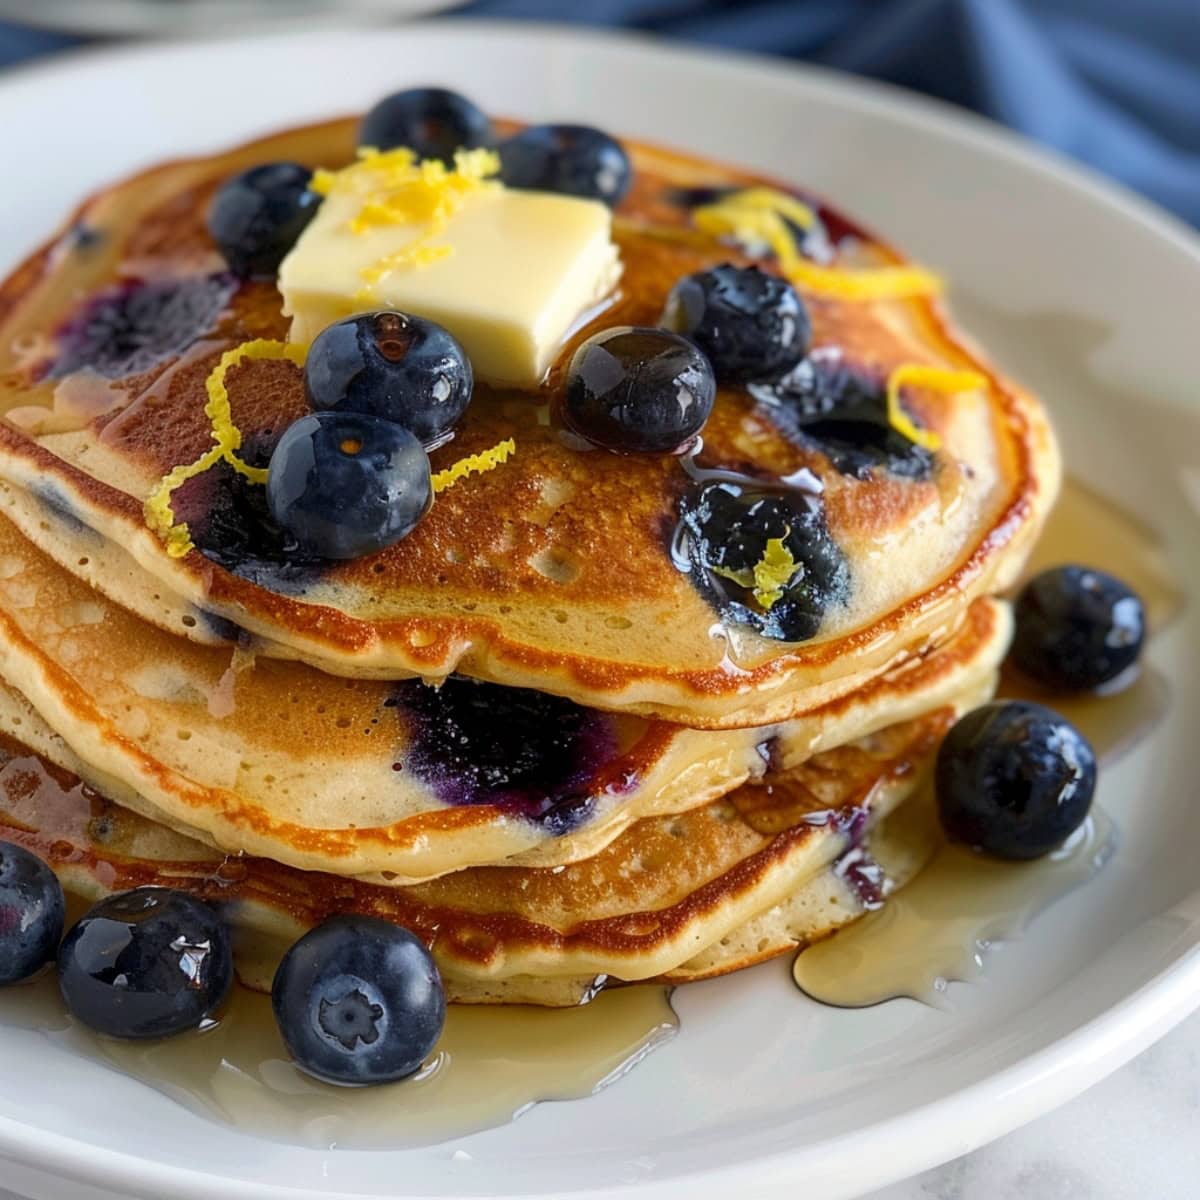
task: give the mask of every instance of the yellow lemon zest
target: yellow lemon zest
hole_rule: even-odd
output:
[[[782,537],[768,539],[761,557],[754,567],[737,570],[721,567],[710,567],[714,574],[731,580],[739,586],[752,591],[755,600],[764,611],[768,611],[783,597],[785,588],[803,567],[794,558],[785,541],[791,532],[788,528]]]
[[[413,150],[404,147],[383,151],[368,147],[359,150],[357,162],[338,171],[316,171],[310,186],[320,194],[347,193],[358,201],[357,211],[348,224],[355,235],[391,225],[418,226],[420,231],[402,246],[360,272],[367,285],[355,301],[375,302],[374,285],[396,270],[425,267],[454,253],[454,246],[431,244],[443,233],[468,196],[483,189],[502,186],[492,178],[500,169],[499,156],[491,149],[457,150],[452,168],[439,160],[419,160]]]
[[[245,361],[258,359],[285,360],[302,367],[308,347],[265,339],[256,339],[241,344],[225,352],[206,380],[207,401],[205,411],[212,428],[213,446],[192,463],[177,466],[167,473],[144,503],[144,514],[147,525],[163,539],[169,556],[177,558],[185,555],[194,547],[186,523],[176,522],[171,495],[184,483],[223,460],[253,483],[264,484],[268,475],[266,469],[249,467],[236,453],[242,443],[242,434],[233,421],[225,377],[233,367]]]
[[[754,598],[764,611],[769,611],[782,597],[785,589],[801,567],[794,558],[783,538],[772,538],[767,541],[762,558],[754,565]]]
[[[808,291],[853,301],[906,298],[939,294],[943,286],[941,279],[923,268],[910,266],[889,266],[874,268],[843,269],[819,265],[804,258],[798,248],[795,234],[788,224],[789,219],[804,228],[803,219],[797,220],[796,205],[814,220],[811,209],[790,197],[763,187],[734,193],[714,203],[696,208],[691,216],[696,228],[714,237],[731,237],[749,250],[766,245],[778,260],[782,273],[792,282]]]
[[[442,492],[473,473],[484,473],[490,471],[503,464],[516,450],[515,440],[510,437],[492,447],[458,460],[449,467],[434,474],[431,480],[433,490],[435,494]]]
[[[889,423],[895,430],[913,442],[933,452],[941,447],[941,439],[935,432],[918,427],[902,404],[901,391],[905,386],[921,387],[949,395],[986,387],[988,381],[982,374],[967,370],[955,370],[922,364],[901,364],[892,370],[887,380],[887,410]]]

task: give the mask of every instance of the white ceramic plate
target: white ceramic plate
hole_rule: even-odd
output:
[[[453,6],[455,0],[0,0],[0,18],[70,34],[114,36],[212,35],[219,31],[234,31],[271,26],[311,28],[314,24],[336,22],[343,25],[352,20],[374,21],[424,16]]]
[[[1028,938],[999,952],[986,986],[953,988],[952,1016],[904,1000],[857,1012],[824,1009],[799,997],[780,963],[678,993],[683,1034],[606,1093],[584,1102],[542,1106],[511,1126],[422,1152],[316,1152],[261,1143],[192,1116],[143,1086],[12,1029],[0,1031],[0,1181],[41,1198],[121,1195],[154,1198],[625,1194],[665,1197],[848,1196],[962,1153],[1059,1103],[1123,1062],[1200,1003],[1199,772],[1200,612],[1193,610],[1153,644],[1150,655],[1176,689],[1172,715],[1141,750],[1104,775],[1100,800],[1124,828],[1120,853],[1098,880],[1041,917]],[[1200,407],[1196,369],[1200,250],[1191,233],[1149,207],[981,122],[892,90],[758,60],[685,52],[638,40],[535,29],[454,24],[369,34],[313,35],[82,56],[15,75],[0,91],[6,180],[0,190],[0,263],[17,260],[85,190],[161,157],[211,149],[272,128],[364,107],[398,84],[437,81],[468,91],[491,110],[537,119],[578,119],[755,165],[821,189],[953,279],[952,306],[1009,370],[1047,397],[1074,470],[1158,527],[1191,594],[1200,593]]]

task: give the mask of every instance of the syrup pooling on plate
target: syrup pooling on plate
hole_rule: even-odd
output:
[[[977,980],[984,972],[984,952],[991,943],[1019,936],[1039,912],[1099,872],[1116,848],[1118,838],[1112,820],[1095,806],[1090,816],[1062,848],[1045,858],[1021,864],[992,859],[963,846],[943,843],[922,873],[861,922],[800,953],[794,965],[794,981],[810,997],[836,1006],[863,1007],[903,995],[944,1007],[948,982]],[[1154,534],[1133,517],[1073,479],[1067,485],[1027,568],[1027,577],[1066,560],[1113,571],[1131,585],[1144,601],[1152,630],[1162,629],[1179,609],[1183,597]],[[1167,711],[1170,697],[1165,678],[1150,665],[1143,662],[1098,692],[1057,693],[1006,669],[1000,685],[1000,698],[1033,700],[1060,712],[1090,740],[1103,767],[1148,737]],[[887,827],[874,837],[871,852],[887,874]]]
[[[585,1098],[614,1082],[673,1036],[679,1026],[665,988],[649,985],[607,990],[583,1007],[550,1010],[519,1006],[451,1006],[442,1038],[427,1065],[413,1078],[371,1089],[335,1087],[308,1077],[290,1062],[271,1015],[269,998],[238,987],[220,1018],[202,1031],[150,1043],[124,1042],[91,1034],[65,1013],[52,977],[0,992],[0,1021],[38,1031],[61,1046],[97,1059],[161,1092],[200,1115],[232,1126],[242,1133],[317,1148],[398,1148],[435,1144],[507,1123],[539,1101]]]
[[[1019,937],[1037,913],[1096,874],[1112,854],[1115,836],[1111,821],[1097,809],[1065,845],[1046,858],[1032,863],[1000,862],[958,845],[944,844],[917,878],[856,924],[801,952],[792,969],[796,984],[811,998],[840,1007],[864,1007],[905,995],[942,1008],[948,981],[974,981],[983,974],[983,954],[990,943]]]

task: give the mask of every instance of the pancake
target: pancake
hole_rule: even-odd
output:
[[[292,866],[403,884],[469,866],[504,861],[549,866],[593,855],[636,818],[700,806],[769,769],[783,771],[817,753],[926,711],[992,677],[1009,641],[1010,615],[1000,602],[980,599],[951,643],[810,714],[775,726],[712,733],[583,708],[559,697],[456,678],[435,689],[415,680],[392,683],[334,678],[310,667],[187,642],[99,599],[80,579],[59,567],[0,516],[0,675],[19,690],[81,760],[80,774],[116,799],[166,824],[231,851],[267,856]]]
[[[690,227],[695,191],[772,182],[683,154],[630,144],[636,183],[616,214],[624,274],[616,299],[571,339],[539,392],[479,387],[453,442],[432,453],[435,471],[511,438],[516,450],[500,467],[455,483],[409,536],[379,554],[345,563],[297,562],[277,553],[258,488],[220,465],[181,486],[172,499],[198,547],[175,559],[144,520],[144,503],[168,470],[193,460],[211,444],[204,382],[223,352],[251,338],[283,338],[288,330],[273,282],[236,283],[224,275],[202,217],[216,184],[250,163],[282,158],[336,166],[352,157],[353,122],[338,121],[267,138],[221,155],[160,166],[98,195],[0,288],[0,473],[9,517],[59,563],[143,619],[197,642],[242,644],[260,655],[297,658],[346,678],[467,677],[553,693],[590,707],[716,728],[765,725],[812,711],[913,654],[947,641],[975,599],[1011,584],[1057,490],[1059,467],[1055,441],[1037,400],[1001,377],[955,333],[934,299],[847,300],[803,286],[817,347],[806,365],[826,389],[861,385],[874,399],[892,370],[913,364],[978,372],[984,381],[953,396],[916,384],[903,394],[909,416],[943,443],[931,456],[890,428],[848,445],[844,421],[799,422],[796,397],[771,388],[723,388],[694,458],[583,452],[564,441],[555,415],[565,362],[578,341],[613,324],[657,324],[668,290],[682,275],[723,261],[748,262],[744,252]],[[846,572],[808,641],[780,642],[700,560],[685,518],[700,511],[705,487],[719,477],[743,497],[770,493],[818,509]],[[289,362],[250,360],[229,373],[232,414],[250,458],[263,463],[285,425],[306,411],[299,370]],[[903,265],[900,254],[808,196],[818,219],[800,249],[850,267]],[[819,479],[821,495],[792,486],[805,470]]]
[[[122,807],[80,782],[77,758],[16,693],[0,688],[0,818],[4,836],[45,857],[69,889],[91,899],[139,885],[182,887],[219,905],[238,933],[238,966],[244,982],[266,990],[279,954],[295,937],[333,912],[369,913],[402,923],[427,941],[443,973],[450,999],[461,1002],[579,1003],[606,982],[664,979],[676,982],[737,970],[829,932],[879,902],[886,887],[869,859],[872,838],[886,817],[916,792],[956,711],[986,699],[986,687],[938,710],[817,757],[767,785],[749,786],[685,815],[641,820],[596,857],[560,869],[478,867],[413,887],[387,888],[289,868],[262,858],[229,857]],[[917,870],[931,849],[933,834],[927,815],[917,810],[900,838],[884,837],[895,886]]]

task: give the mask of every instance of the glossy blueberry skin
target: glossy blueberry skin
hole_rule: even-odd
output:
[[[612,207],[618,204],[628,191],[632,180],[632,167],[628,156],[620,142],[600,130],[584,125],[554,124],[527,127],[500,145],[501,180],[511,188],[547,191],[598,200]]]
[[[380,101],[367,113],[359,129],[358,144],[382,150],[404,147],[414,150],[421,159],[439,159],[451,166],[456,149],[469,149],[490,145],[493,139],[491,121],[479,108],[463,96],[443,88],[423,87],[398,92]]]
[[[108,897],[93,907],[67,934],[58,953],[59,987],[72,1015],[95,1031],[119,1038],[136,1039],[163,1037],[195,1029],[226,999],[233,982],[232,946],[228,928],[210,905],[186,893],[169,888],[143,887]]]
[[[804,303],[790,283],[756,268],[725,264],[680,279],[667,298],[662,325],[693,340],[709,359],[718,380],[733,384],[778,378],[795,368],[808,352],[812,326]]]
[[[726,622],[748,626],[767,639],[796,643],[816,636],[828,611],[846,603],[851,590],[850,570],[845,555],[829,532],[823,509],[813,499],[794,491],[766,493],[748,491],[732,483],[711,483],[681,501],[681,521],[687,532],[687,554],[694,568],[688,575]],[[728,577],[753,569],[772,539],[780,539],[800,568],[784,588],[784,595],[765,612],[754,601],[751,590]]]
[[[208,230],[234,274],[242,278],[273,278],[280,264],[318,210],[321,197],[309,189],[311,174],[308,168],[292,162],[278,162],[253,167],[227,180],[215,194],[207,215]]]
[[[463,348],[446,329],[426,319],[391,311],[383,311],[338,321],[321,332],[311,346],[303,371],[308,399],[313,409],[361,412],[389,420],[408,428],[428,450],[448,439],[472,397],[473,371]]]
[[[691,444],[709,418],[716,395],[716,384],[708,360],[689,340],[664,330],[638,327],[617,327],[597,334],[579,346],[569,366],[561,412],[565,424],[578,435],[599,446],[618,453],[676,453]]]
[[[994,702],[968,713],[950,730],[939,751],[935,773],[937,801],[942,825],[950,837],[1003,859],[1022,860],[1036,859],[1059,847],[1083,822],[1089,813],[1096,782],[1096,758],[1090,743],[1070,722],[1049,708],[1030,702]]]
[[[366,1085],[402,1080],[418,1071],[440,1037],[445,1022],[446,1000],[440,975],[424,944],[408,930],[384,920],[365,916],[341,915],[330,918],[300,939],[283,958],[272,983],[272,1007],[283,1041],[299,1068],[316,1077],[335,1084]]]
[[[64,927],[65,909],[63,892],[57,878],[44,861],[22,847],[8,842],[0,842],[0,986],[17,983],[30,977],[55,958]]]
[[[417,437],[399,425],[367,414],[348,412],[317,412],[301,418],[285,431],[270,459],[266,489],[269,508],[274,519],[292,535],[303,552],[327,559],[353,559],[383,549],[409,534],[433,503],[429,460]]]
[[[1016,628],[1011,654],[1013,663],[1026,675],[1051,687],[1064,690],[1092,690],[1122,674],[1137,661],[1145,640],[1145,615],[1141,599],[1122,581],[1104,572],[1075,564],[1046,570],[1027,583],[1015,605]]]

